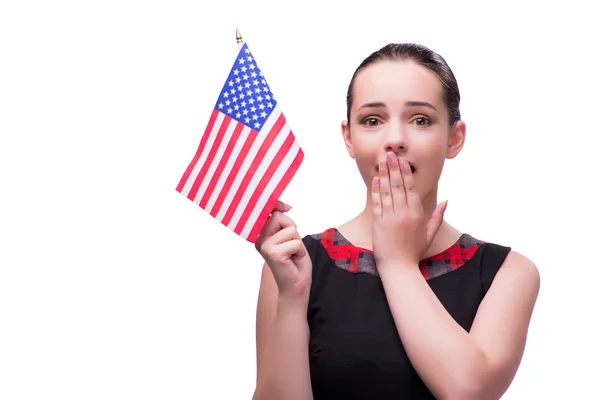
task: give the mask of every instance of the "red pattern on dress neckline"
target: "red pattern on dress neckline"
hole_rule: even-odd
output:
[[[319,234],[312,236],[316,239],[319,240],[337,266],[351,273],[356,274],[359,272],[364,272],[377,275],[373,253],[371,250],[355,246],[351,243],[335,228],[330,228]],[[485,242],[474,238],[467,234],[462,234],[458,240],[451,246],[445,250],[435,255],[426,258],[420,261],[419,267],[425,279],[429,280],[455,270],[464,265],[468,260],[472,258],[479,248]]]

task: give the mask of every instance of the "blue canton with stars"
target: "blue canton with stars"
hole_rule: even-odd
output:
[[[271,92],[269,87],[262,73],[258,67],[246,43],[244,43],[233,66],[226,82],[220,94],[215,107],[217,110],[246,125],[255,130],[260,130],[277,103]]]

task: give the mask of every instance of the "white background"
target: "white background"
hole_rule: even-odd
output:
[[[599,259],[597,253],[598,99],[599,85],[596,16],[584,2],[569,1],[560,6],[521,1],[496,5],[371,0],[331,5],[325,2],[193,1],[2,2],[0,16],[0,399],[250,399],[255,381],[254,315],[262,260],[256,250],[174,190],[194,154],[220,90],[237,53],[234,29],[239,26],[307,157],[283,196],[302,235],[342,224],[363,209],[364,187],[355,165],[345,152],[339,127],[345,115],[345,93],[352,73],[366,55],[390,42],[418,42],[444,55],[457,77],[463,100],[460,108],[467,125],[467,142],[459,157],[446,163],[439,201],[449,199],[448,222],[478,238],[510,246],[536,261],[543,280],[522,365],[505,399],[556,398],[590,398],[597,395]]]

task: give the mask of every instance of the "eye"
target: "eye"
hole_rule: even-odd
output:
[[[415,118],[414,118],[412,122],[413,122],[418,126],[427,126],[431,125],[431,119],[425,116],[419,116]]]
[[[361,123],[362,124],[368,127],[375,127],[379,125],[380,124],[380,120],[378,118],[374,117],[367,117],[362,120]]]

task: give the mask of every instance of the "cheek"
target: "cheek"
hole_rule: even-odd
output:
[[[428,178],[435,180],[440,176],[445,162],[446,154],[446,144],[439,140],[427,140],[419,146],[419,154],[418,161]]]
[[[374,157],[376,157],[377,151],[377,145],[367,140],[356,140],[354,144],[354,153],[356,161],[361,165],[369,163],[373,164]]]
[[[370,154],[362,152],[357,154],[356,155],[355,160],[358,168],[361,174],[366,179],[372,176],[376,172],[375,168],[377,161],[373,158],[373,154]]]
[[[355,157],[355,162],[362,178],[366,185],[370,185],[373,177],[377,175],[377,169],[376,171],[377,161],[377,150],[368,148],[365,146],[361,146],[354,153]]]
[[[420,147],[422,150],[428,153],[430,158],[435,159],[445,159],[448,143],[444,136],[443,132],[439,132],[424,140]]]

